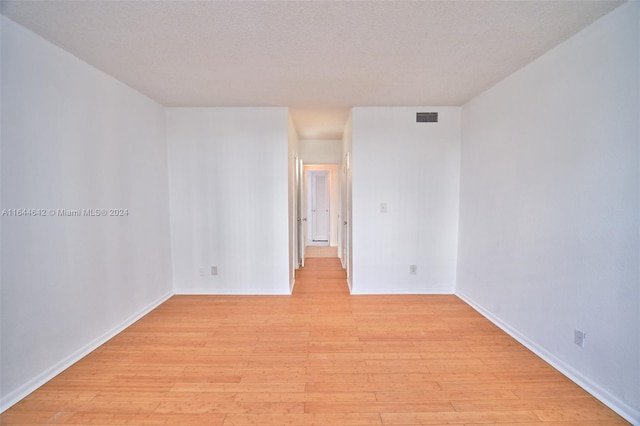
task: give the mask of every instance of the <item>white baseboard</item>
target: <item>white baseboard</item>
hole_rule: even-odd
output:
[[[237,292],[239,291],[224,292],[207,289],[195,288],[197,289],[176,289],[174,295],[179,296],[289,296],[292,294],[288,289],[284,291],[280,290],[267,292],[243,291]]]
[[[118,325],[71,354],[7,395],[0,402],[0,413],[2,413],[59,374],[71,366],[109,340],[157,307],[168,299],[173,296],[173,292],[171,291],[158,298],[134,314]]]
[[[429,288],[417,290],[415,289],[388,289],[377,291],[351,291],[351,294],[356,295],[454,295],[455,293],[453,289],[449,288],[436,287],[434,288]]]
[[[457,290],[455,294],[461,299],[498,327],[522,344],[557,370],[581,387],[590,394],[617,413],[622,417],[634,425],[640,425],[640,411],[629,405],[587,378],[567,364],[511,326],[472,299]]]
[[[363,292],[351,291],[352,295],[410,295],[422,296],[435,295],[454,295],[453,291],[447,290],[428,290],[420,291],[410,290],[406,291],[378,292]]]

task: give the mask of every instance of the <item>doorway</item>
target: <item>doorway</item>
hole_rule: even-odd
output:
[[[348,218],[351,203],[344,199],[344,195],[350,195],[351,191],[344,188],[348,183],[345,178],[351,175],[343,173],[345,155],[351,148],[351,116],[349,108],[340,111],[339,123],[335,120],[330,121],[337,124],[333,127],[329,126],[319,110],[303,111],[290,109],[289,126],[289,182],[290,228],[289,243],[291,289],[299,273],[304,275],[305,259],[323,257],[338,259],[345,269],[350,263],[350,259],[351,249],[344,246],[350,243],[350,225]],[[323,173],[310,178],[308,171],[323,171]],[[310,192],[316,197],[310,199]],[[322,206],[323,202],[329,206]]]
[[[303,208],[307,220],[305,224],[306,247],[337,247],[339,243],[340,203],[340,169],[338,164],[304,164],[304,180],[303,185],[304,189]]]
[[[330,246],[330,201],[329,170],[312,170],[308,172],[308,216],[308,233],[309,237],[308,246]]]

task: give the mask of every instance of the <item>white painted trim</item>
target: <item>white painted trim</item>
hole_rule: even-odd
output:
[[[534,353],[597,399],[634,425],[640,425],[640,411],[630,406],[581,374],[538,344],[532,341],[523,334],[498,317],[494,315],[488,310],[461,292],[457,291],[454,294],[494,324],[526,347]]]
[[[451,289],[447,289],[438,288],[434,289],[426,289],[418,291],[414,289],[373,292],[365,292],[351,291],[351,295],[453,295],[456,293]]]
[[[290,284],[290,294],[293,294],[293,292],[295,284],[295,276],[291,279]],[[297,268],[296,270],[298,270]]]
[[[252,291],[242,292],[238,291],[230,292],[219,292],[221,291],[214,292],[210,289],[190,289],[186,290],[176,289],[174,294],[177,296],[183,295],[188,296],[194,295],[201,296],[291,296],[291,293],[289,291],[267,292],[258,292]]]
[[[0,402],[0,413],[5,411],[15,404],[20,401],[59,374],[83,358],[147,314],[173,296],[173,292],[168,292],[131,316],[121,323],[100,336],[43,372],[4,397]]]

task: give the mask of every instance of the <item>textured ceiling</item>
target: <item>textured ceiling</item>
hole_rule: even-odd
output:
[[[317,109],[326,116],[345,117],[345,108],[360,106],[460,105],[496,83],[622,3],[618,1],[388,1],[367,2],[311,1],[4,1],[1,13],[166,106],[283,106],[295,108],[301,117]],[[307,129],[296,121],[302,139]]]

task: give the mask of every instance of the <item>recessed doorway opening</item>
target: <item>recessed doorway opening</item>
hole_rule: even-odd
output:
[[[330,206],[330,178],[328,170],[309,170],[307,173],[308,215],[308,234],[309,238],[307,242],[308,246],[330,246],[330,214],[329,210]]]
[[[305,243],[307,247],[336,247],[336,258],[338,243],[338,228],[340,216],[340,202],[339,169],[337,164],[306,164],[304,168],[304,181],[305,195],[304,200],[305,204],[304,209],[307,218],[306,225],[306,236]]]

